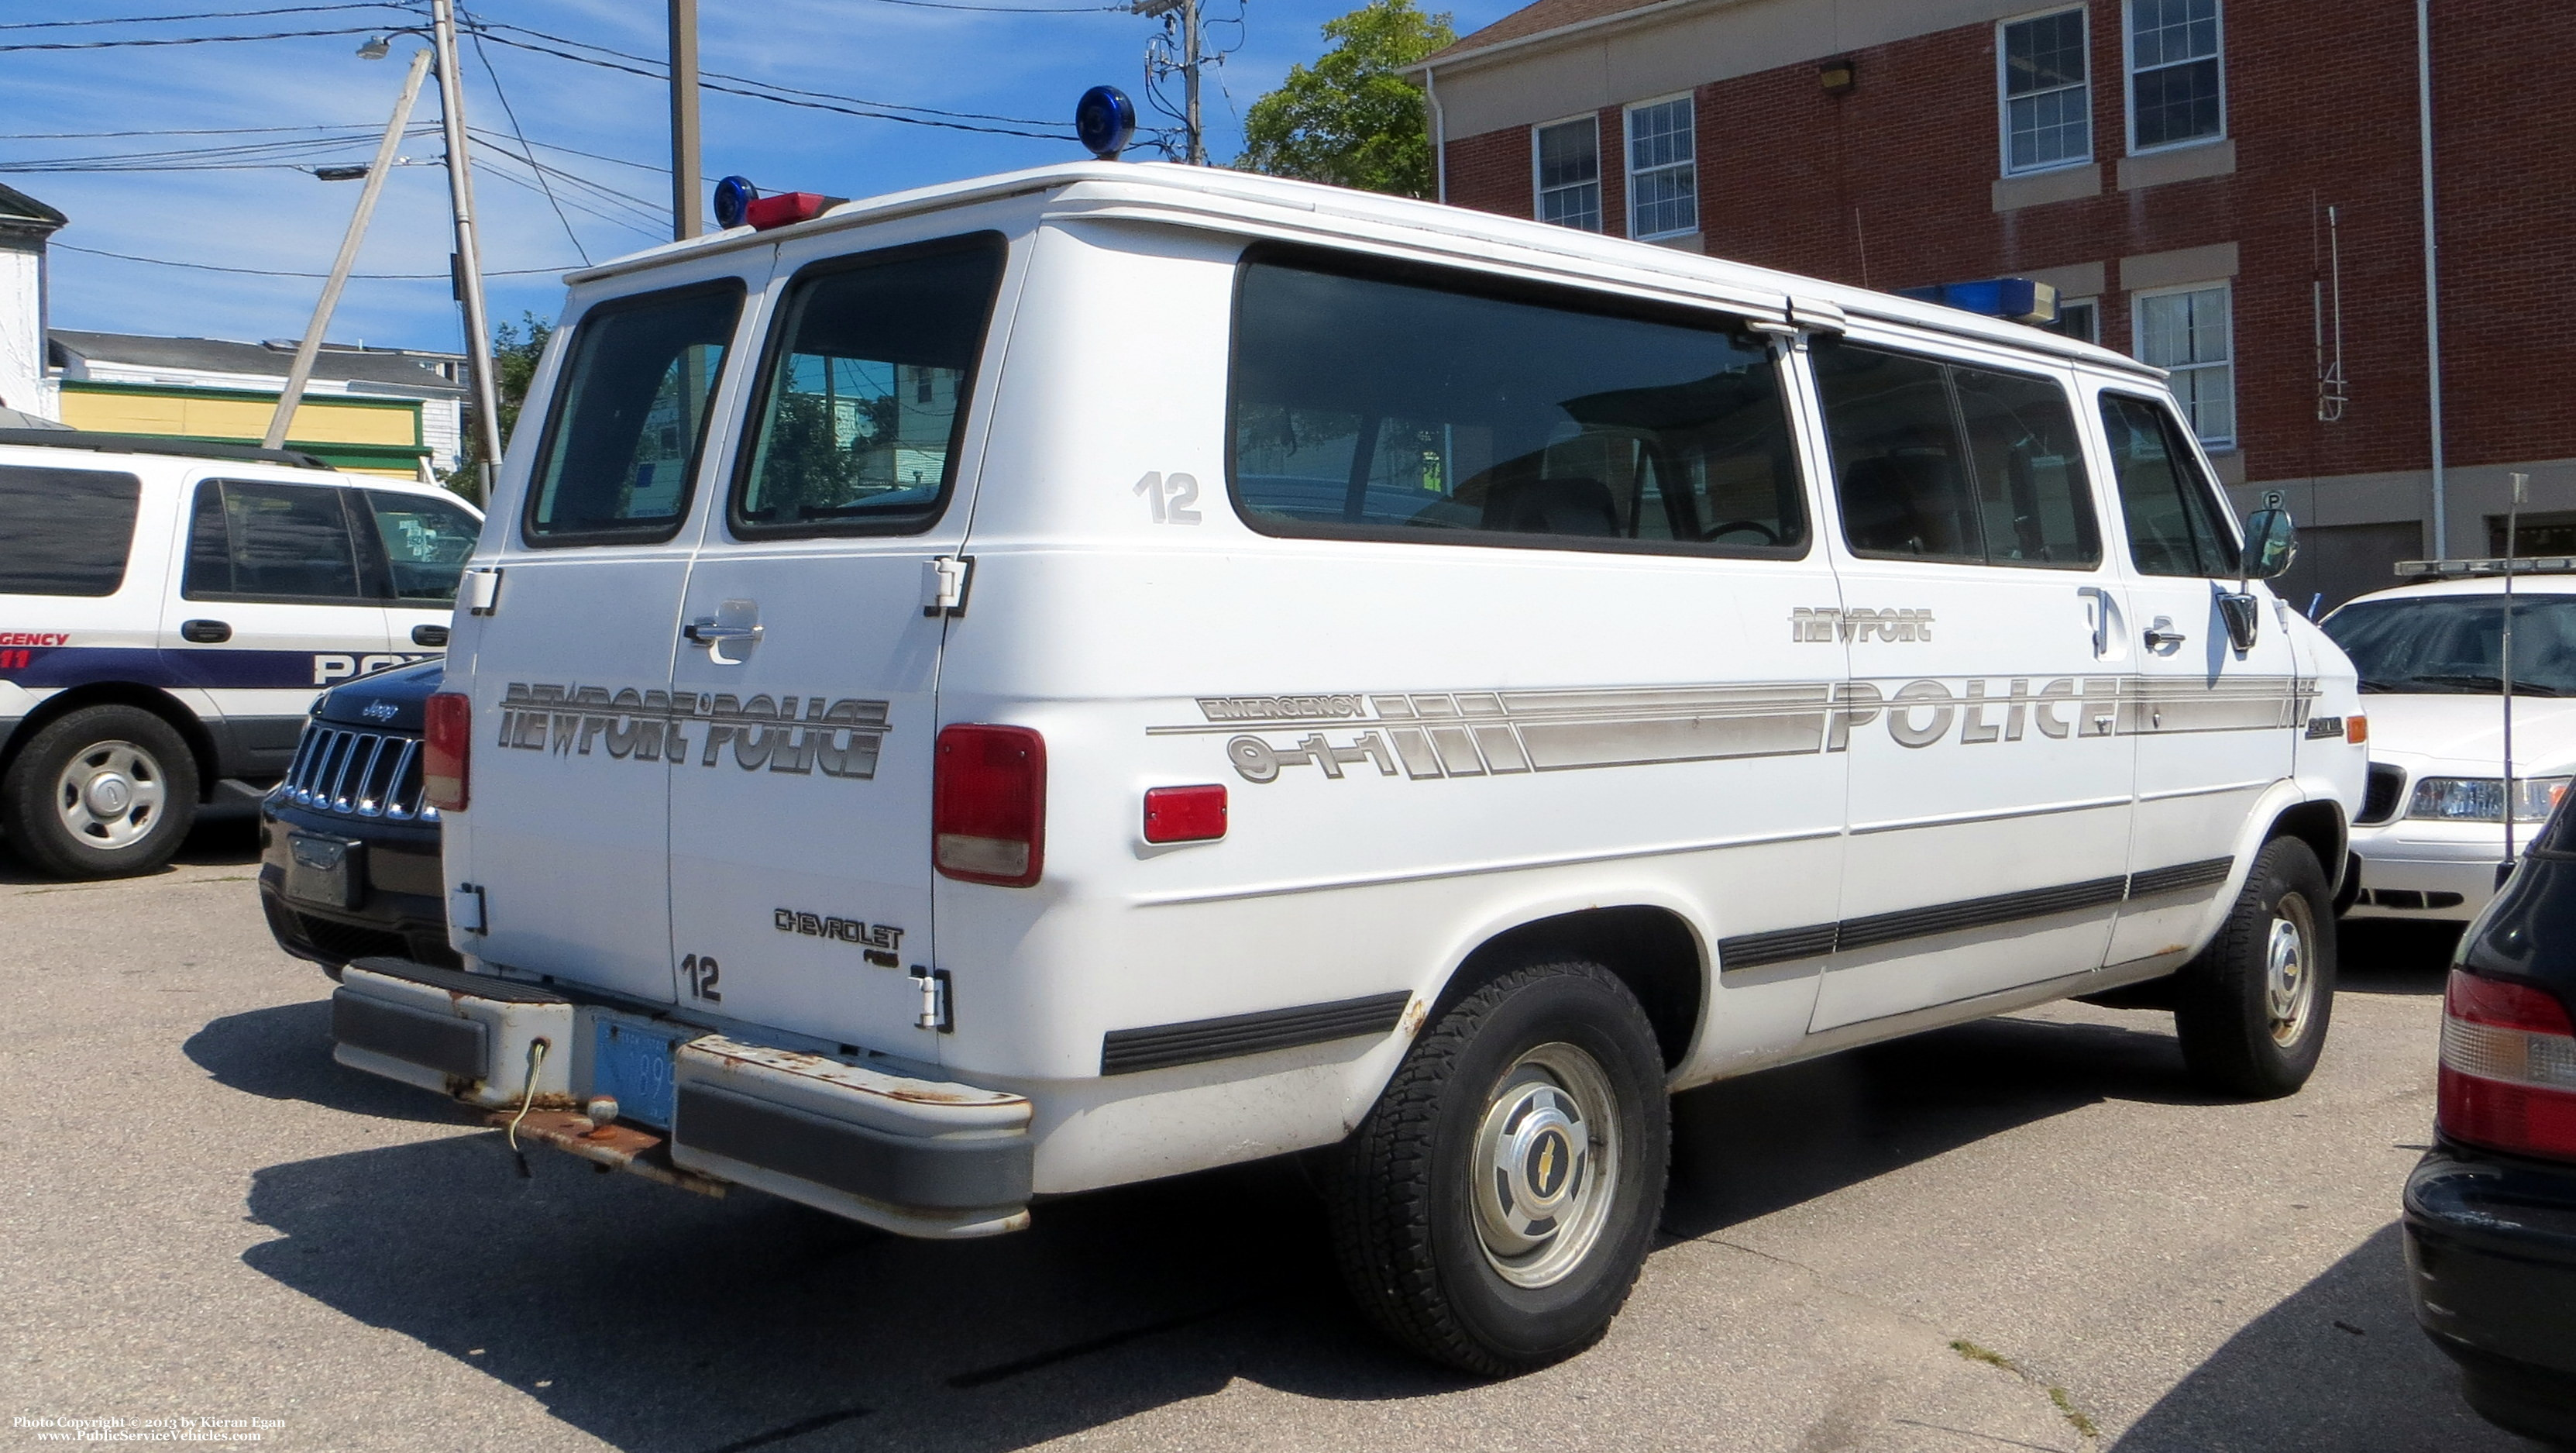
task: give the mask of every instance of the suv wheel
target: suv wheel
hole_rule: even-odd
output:
[[[1669,1111],[1664,1065],[1650,1024],[1630,991],[1604,967],[1583,961],[1548,961],[1517,968],[1477,988],[1421,1036],[1344,1152],[1331,1197],[1336,1249],[1347,1281],[1366,1314],[1397,1340],[1439,1362],[1489,1377],[1526,1371],[1578,1353],[1599,1339],[1631,1290],[1659,1217],[1668,1163]]]
[[[197,806],[198,780],[194,758],[182,737],[158,715],[130,705],[102,705],[75,710],[37,732],[0,779],[0,823],[19,855],[33,866],[62,878],[104,878],[148,872],[166,863],[189,831]]]
[[[2173,982],[2177,1035],[2191,1076],[2206,1088],[2226,1095],[2263,1099],[2291,1095],[2303,1086],[2318,1062],[2331,1017],[2336,961],[2335,920],[2325,876],[2312,850],[2299,839],[2282,837],[2265,844],[2216,938]]]

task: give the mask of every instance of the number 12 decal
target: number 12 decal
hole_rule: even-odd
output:
[[[1193,507],[1199,496],[1199,485],[1194,476],[1186,473],[1177,473],[1166,476],[1159,472],[1147,472],[1130,492],[1148,498],[1155,524],[1195,525],[1201,522],[1201,512]]]
[[[680,973],[686,981],[688,992],[691,996],[713,1003],[721,1002],[721,994],[718,988],[721,970],[718,961],[712,957],[702,957],[694,954],[685,957],[680,966]]]

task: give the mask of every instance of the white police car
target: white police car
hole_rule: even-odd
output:
[[[744,1184],[902,1233],[957,1238],[1025,1227],[1035,1199],[1336,1144],[1335,1237],[1357,1297],[1389,1332],[1428,1355],[1490,1375],[1584,1348],[1623,1303],[1657,1223],[1673,1089],[1968,1018],[2167,979],[2189,1067],[2229,1093],[2290,1093],[2314,1066],[2332,1003],[2332,879],[2366,764],[2342,731],[2358,700],[2342,653],[2241,573],[2238,536],[2158,373],[2104,351],[1988,317],[1526,221],[1205,168],[1082,163],[837,205],[804,193],[761,201],[744,226],[579,273],[471,565],[425,747],[463,973],[386,958],[351,965],[333,1011],[340,1060],[496,1110],[513,1137],[699,1188]],[[2255,530],[2257,576],[2287,563],[2287,520]]]
[[[458,574],[480,517],[442,489],[342,474],[296,453],[92,433],[12,431],[0,443],[0,828],[23,861],[63,877],[141,873],[168,860],[203,805],[251,807],[286,769],[313,697],[328,684],[440,651]]]
[[[2493,897],[2508,859],[2504,818],[2503,582],[2500,561],[2409,562],[2423,578],[2350,601],[2328,616],[2322,626],[2352,657],[2369,700],[2370,786],[2351,839],[2358,869],[2344,890],[2348,918],[2467,922]],[[2576,560],[2519,561],[2514,600],[2513,729],[2515,844],[2527,845],[2576,773]]]

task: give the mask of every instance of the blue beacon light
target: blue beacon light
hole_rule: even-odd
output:
[[[712,206],[714,217],[720,228],[729,229],[743,225],[750,203],[759,198],[760,192],[747,178],[737,175],[729,175],[716,182],[713,192]]]
[[[1077,138],[1084,147],[1100,160],[1116,160],[1131,140],[1137,126],[1137,112],[1130,98],[1115,86],[1095,86],[1084,93],[1077,104],[1074,120]]]

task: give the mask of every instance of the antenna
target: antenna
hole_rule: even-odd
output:
[[[2502,775],[2504,838],[2504,859],[2499,869],[2498,887],[2515,862],[2514,822],[2516,809],[2513,746],[2513,668],[2512,661],[2515,553],[2518,546],[2518,508],[2527,499],[2528,474],[2516,471],[2509,475],[2511,485],[2503,566],[2504,584],[2502,626],[2500,646],[2500,683],[2502,699]]]

